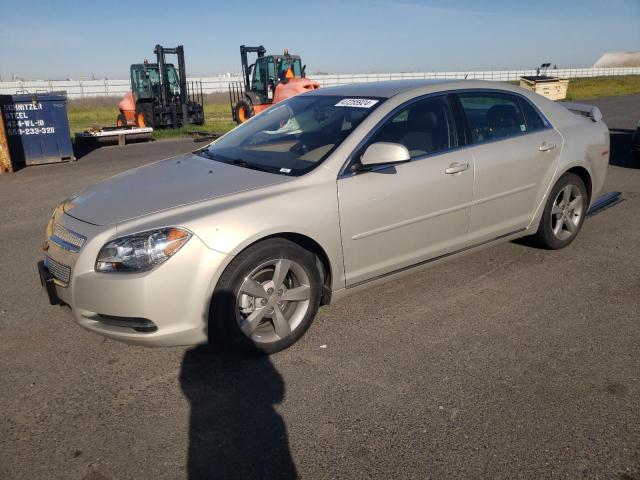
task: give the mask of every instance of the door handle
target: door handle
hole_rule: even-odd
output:
[[[465,171],[469,169],[470,165],[466,163],[452,163],[449,167],[445,169],[445,173],[448,174],[454,174],[459,173]]]
[[[556,144],[555,143],[543,142],[539,147],[539,151],[544,152],[550,151],[556,148]]]

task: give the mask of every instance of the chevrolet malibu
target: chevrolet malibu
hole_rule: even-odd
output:
[[[504,241],[527,236],[545,249],[560,249],[571,243],[579,232],[588,209],[604,184],[609,155],[609,133],[597,108],[578,104],[558,104],[515,86],[474,81],[419,81],[369,83],[320,89],[287,100],[253,118],[199,151],[150,164],[109,178],[64,201],[55,210],[48,225],[44,259],[39,265],[40,276],[51,303],[67,306],[78,324],[92,331],[124,342],[152,346],[175,346],[220,341],[237,348],[264,353],[278,352],[296,342],[310,326],[320,306],[357,291]]]

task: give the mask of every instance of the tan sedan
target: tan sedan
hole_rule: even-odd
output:
[[[290,346],[308,330],[319,307],[355,291],[503,241],[530,235],[543,248],[560,249],[577,236],[588,208],[603,187],[609,155],[609,132],[596,108],[575,104],[564,106],[514,86],[474,81],[420,81],[370,83],[322,89],[289,99],[244,123],[202,150],[125,172],[88,188],[59,205],[48,225],[45,260],[38,266],[51,303],[68,306],[76,321],[85,328],[125,342],[154,346],[184,345],[219,340],[243,349],[271,353]]]

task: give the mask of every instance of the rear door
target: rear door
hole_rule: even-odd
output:
[[[478,91],[457,94],[466,118],[473,144],[471,149],[475,166],[475,183],[469,231],[469,244],[473,245],[515,232],[528,226],[538,205],[543,197],[555,170],[562,146],[562,138],[524,97],[495,91]]]
[[[344,176],[338,180],[339,211],[347,285],[352,285],[405,268],[438,256],[463,248],[466,244],[473,189],[473,163],[469,149],[457,149],[458,137],[449,99],[445,95],[419,100],[401,109],[379,128],[361,151],[374,142],[389,142],[403,144],[409,151],[412,159],[408,162]]]

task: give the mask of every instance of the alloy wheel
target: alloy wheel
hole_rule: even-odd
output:
[[[584,211],[584,204],[582,192],[575,184],[569,184],[560,190],[554,200],[551,211],[551,228],[555,237],[560,240],[564,241],[576,234],[580,225]]]
[[[277,341],[290,335],[302,322],[310,306],[311,294],[311,285],[309,277],[303,267],[295,261],[288,259],[278,258],[263,263],[251,271],[244,279],[238,291],[236,302],[236,321],[242,333],[253,341],[259,343],[268,343]]]

